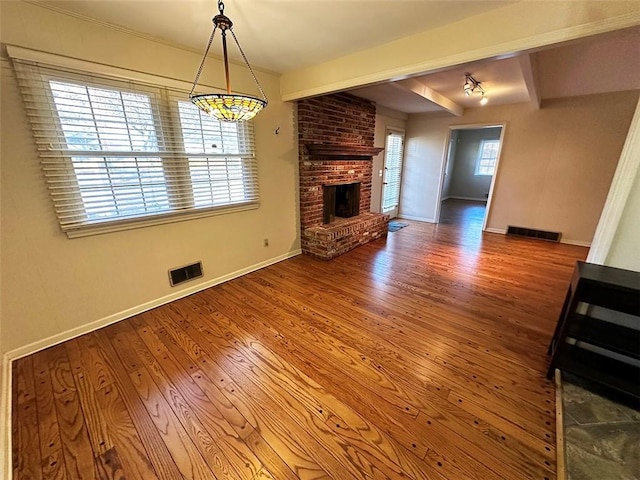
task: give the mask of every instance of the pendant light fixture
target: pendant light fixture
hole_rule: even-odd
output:
[[[224,3],[219,0],[218,5],[219,14],[215,16],[212,20],[214,26],[203,58],[197,73],[189,96],[192,103],[207,114],[226,122],[237,122],[249,120],[261,111],[268,103],[266,96],[251,67],[233,31],[233,23],[224,13]],[[224,62],[226,85],[226,94],[213,93],[197,95],[193,94],[196,88],[215,34],[216,30],[220,30],[222,39],[223,62]],[[262,99],[251,96],[239,94],[233,94],[231,90],[227,50],[227,32],[230,33],[238,48],[262,96]]]

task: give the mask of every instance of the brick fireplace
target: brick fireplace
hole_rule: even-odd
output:
[[[328,260],[370,241],[387,235],[389,216],[371,212],[372,159],[381,149],[373,147],[375,123],[375,103],[342,93],[298,101],[301,241],[303,253]]]

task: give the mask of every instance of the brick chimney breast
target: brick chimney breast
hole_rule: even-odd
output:
[[[375,104],[363,99],[342,93],[301,100],[297,102],[299,150],[301,240],[303,253],[329,260],[369,241],[387,236],[389,216],[371,212],[372,160],[375,127]],[[324,207],[323,186],[348,184],[359,183],[359,215],[351,218],[337,218],[329,224],[323,224],[323,211]],[[324,150],[332,154],[311,154],[307,148],[309,144],[331,147]]]

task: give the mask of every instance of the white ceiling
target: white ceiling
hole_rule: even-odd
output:
[[[251,64],[273,72],[281,73],[326,61],[336,57],[382,44],[419,32],[457,21],[514,2],[513,0],[261,0],[225,0],[225,14],[234,22],[234,31]],[[218,13],[216,0],[34,0],[30,2],[94,19],[203,52],[212,29],[211,18]],[[230,49],[229,56],[241,60],[235,49]],[[211,51],[220,55],[220,43],[217,51]]]
[[[463,91],[465,72],[470,72],[486,92],[490,105],[499,105],[532,101],[531,86],[526,83],[522,65],[527,56],[537,74],[535,87],[541,99],[555,98],[640,89],[640,27],[610,33],[531,53],[523,53],[509,58],[496,60],[491,59],[448,69],[444,71],[413,77],[419,82],[465,108],[479,107],[480,95],[466,96]],[[415,93],[399,88],[394,82],[350,90],[352,94],[374,101],[380,105],[407,113],[443,112],[444,108]]]
[[[279,73],[305,67],[469,17],[514,2],[506,0],[226,0],[225,13],[234,21],[234,30],[252,66]],[[640,89],[640,26],[632,29],[610,33],[535,52],[520,52],[508,58],[486,60],[418,76],[404,82],[365,86],[350,91],[354,94],[374,101],[380,105],[407,113],[443,111],[443,107],[416,93],[425,89],[459,109],[479,107],[480,95],[465,96],[462,90],[465,72],[469,72],[482,84],[492,105],[533,101],[532,87],[542,99],[625,90]],[[148,37],[202,52],[211,32],[211,17],[217,13],[217,0],[26,0],[47,8],[117,26]],[[522,65],[531,65],[536,72],[537,82],[532,83]],[[239,54],[231,47],[230,56],[240,61]],[[220,43],[216,41],[212,53],[219,54]],[[411,83],[413,91],[407,88],[407,82]]]
[[[471,96],[465,95],[462,88],[465,81],[465,73],[469,72],[480,82],[491,105],[526,102],[530,100],[517,56],[505,59],[475,63],[446,70],[441,72],[415,77],[421,83],[456,103],[464,108],[471,108],[478,107],[481,97],[478,93]],[[391,82],[375,86],[359,88],[350,91],[355,95],[374,101],[380,105],[407,113],[420,113],[434,111],[443,111],[443,108],[419,95],[399,88]]]

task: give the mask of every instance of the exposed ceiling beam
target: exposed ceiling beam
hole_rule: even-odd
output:
[[[464,108],[447,97],[435,91],[418,80],[416,79],[407,79],[391,83],[391,85],[416,94],[436,104],[456,116],[462,116],[463,114]]]
[[[520,1],[447,25],[408,36],[379,46],[357,51],[322,63],[284,73],[280,80],[282,100],[289,101],[325,94],[417,75],[488,58],[493,58],[620,29],[640,25],[640,1],[616,1],[598,2],[577,0],[569,2],[544,2]],[[473,32],[474,41],[470,49],[469,32]]]
[[[530,99],[535,105],[538,110],[540,107],[542,98],[541,97],[538,78],[536,65],[532,58],[531,54],[526,53],[518,56],[518,59],[525,83]]]

